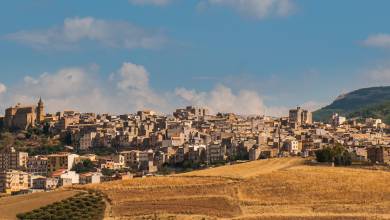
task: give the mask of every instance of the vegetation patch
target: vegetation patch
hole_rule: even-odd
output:
[[[333,147],[327,147],[323,149],[319,150],[315,152],[316,156],[316,160],[319,162],[333,163],[337,166],[348,166],[352,165],[352,157],[351,153],[347,151],[344,147],[340,145],[337,145]]]
[[[76,196],[52,204],[38,209],[36,209],[30,212],[18,214],[17,218],[21,220],[37,220],[35,219],[44,220],[98,220],[104,218],[105,204],[103,195],[97,192],[93,192],[83,193],[85,192],[77,194]]]

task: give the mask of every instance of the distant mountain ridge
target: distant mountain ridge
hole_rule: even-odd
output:
[[[326,122],[330,120],[333,113],[338,113],[343,116],[350,117],[356,117],[367,118],[371,117],[375,118],[379,118],[383,120],[388,124],[390,121],[390,86],[385,86],[381,87],[374,87],[359,89],[346,94],[343,94],[337,97],[335,101],[329,105],[317,111],[313,112],[313,117],[315,121],[321,121]]]

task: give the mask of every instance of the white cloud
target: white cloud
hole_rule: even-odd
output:
[[[163,6],[168,4],[172,1],[170,0],[129,0],[130,3],[136,5],[148,5]]]
[[[158,31],[149,31],[126,22],[118,21],[108,21],[91,17],[85,17],[83,18],[76,17],[72,18],[66,18],[62,26],[53,27],[46,30],[42,30],[20,31],[6,35],[5,38],[11,40],[28,45],[37,49],[53,49],[68,50],[80,46],[82,41],[93,41],[108,47],[132,49],[135,48],[143,48],[147,49],[159,47],[163,44],[165,40],[162,34]]]
[[[7,91],[7,87],[2,83],[0,83],[0,94],[2,94],[6,92]]]
[[[364,39],[363,43],[364,45],[372,47],[386,48],[390,48],[390,34],[377,34],[369,36],[365,41]]]
[[[232,89],[223,85],[217,85],[213,90],[206,92],[198,92],[194,90],[189,90],[185,88],[177,88],[174,93],[183,100],[185,105],[186,104],[201,106],[204,106],[210,109],[210,111],[214,113],[221,112],[231,112],[246,115],[261,115],[265,114],[270,115],[281,115],[286,112],[286,108],[270,108],[264,105],[263,98],[256,91],[248,90],[241,90],[235,93]]]
[[[84,69],[78,68],[67,68],[59,70],[56,74],[43,73],[39,77],[35,78],[27,75],[24,79],[24,83],[22,89],[28,90],[31,95],[37,96],[41,94],[45,94],[47,98],[66,97],[70,96],[73,94],[79,94],[84,93],[88,91],[89,84],[91,84],[88,74]],[[47,91],[51,91],[48,94]]]
[[[259,19],[263,19],[267,17],[274,16],[286,16],[291,14],[295,9],[295,5],[292,0],[206,0],[200,3],[203,5],[214,5],[227,7],[231,8],[236,11],[245,16],[254,18]]]
[[[119,71],[115,74],[111,74],[110,78],[116,82],[117,88],[122,95],[128,98],[127,102],[133,107],[131,108],[138,110],[148,108],[152,108],[158,111],[163,111],[169,108],[162,95],[158,95],[149,85],[149,74],[146,69],[142,66],[128,62],[123,64]]]
[[[117,85],[119,89],[126,90],[144,90],[148,88],[149,82],[149,74],[143,66],[134,64],[132,63],[124,63],[121,68],[119,72],[118,70],[118,76],[119,74],[121,78],[121,82],[120,80]]]
[[[288,111],[287,107],[266,106],[263,100],[263,96],[254,90],[246,89],[241,89],[235,90],[225,85],[219,84],[209,91],[198,91],[185,88],[177,88],[170,91],[163,92],[154,90],[150,85],[150,74],[144,66],[125,61],[119,69],[106,78],[100,78],[96,65],[88,68],[74,67],[61,69],[53,73],[44,73],[38,76],[27,76],[18,84],[10,86],[0,97],[4,107],[15,105],[16,103],[31,104],[36,103],[39,97],[42,97],[47,107],[48,112],[54,112],[66,109],[74,109],[82,112],[113,113],[128,113],[143,109],[150,109],[169,114],[179,107],[190,105],[204,106],[210,109],[213,113],[222,112],[231,112],[246,115],[265,115],[279,116],[286,115]]]
[[[91,111],[95,109],[98,111],[108,111],[109,103],[104,90],[98,80],[96,80],[97,74],[89,69],[75,67],[73,68],[65,68],[53,73],[44,73],[36,77],[28,76],[24,77],[24,80],[13,86],[6,95],[6,100],[8,100],[8,106],[14,105],[16,103],[22,103],[29,104],[36,103],[39,97],[43,98],[47,107],[48,111],[53,112],[66,109],[73,109],[84,111]]]
[[[4,84],[0,83],[0,94],[2,94],[6,92],[7,90],[7,88]]]
[[[25,76],[24,79],[12,87],[0,97],[2,102],[5,106],[1,107],[11,106],[17,103],[31,104],[36,103],[39,97],[42,97],[49,112],[54,112],[66,109],[72,109],[84,112],[95,112],[124,113],[133,112],[142,109],[153,109],[163,112],[169,112],[173,110],[165,101],[167,100],[165,94],[157,94],[149,85],[149,75],[147,71],[143,66],[130,63],[123,63],[120,69],[111,75],[109,79],[99,78],[100,74],[96,72],[99,68],[94,65],[89,68],[74,67],[61,69],[53,73],[44,73],[36,77],[30,76]]]

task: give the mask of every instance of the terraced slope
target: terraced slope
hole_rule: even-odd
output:
[[[111,206],[107,219],[153,219],[157,217],[163,219],[283,219],[390,219],[390,173],[385,171],[374,171],[359,169],[306,166],[301,158],[283,158],[215,168],[167,177],[156,177],[130,180],[87,186],[87,188],[101,190],[111,199]]]
[[[261,160],[245,163],[225,166],[203,170],[195,171],[178,175],[179,176],[183,176],[212,177],[221,177],[232,178],[243,179],[269,173],[280,170],[288,169],[290,167],[298,166],[303,165],[304,161],[298,158],[286,158],[282,159]]]
[[[304,160],[299,158],[284,158],[259,161],[192,172],[186,174],[163,177],[154,177],[104,183],[77,187],[76,189],[91,189],[100,191],[107,195],[109,204],[106,213],[106,219],[181,219],[185,220],[218,219],[235,219],[239,220],[268,219],[284,220],[291,219],[352,219],[390,219],[390,171],[374,171],[365,169],[316,166],[310,166],[304,165]],[[18,213],[34,209],[62,199],[67,196],[71,196],[72,192],[56,192],[52,194],[36,194],[25,196],[0,199],[0,219],[14,219],[13,213]]]

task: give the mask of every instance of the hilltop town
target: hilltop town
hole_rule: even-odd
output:
[[[25,106],[20,104],[6,109],[4,117],[0,118],[2,133],[0,141],[0,193],[17,194],[54,190],[60,187],[82,184],[97,183],[141,177],[177,173],[217,166],[280,157],[313,157],[318,161],[341,166],[356,164],[371,164],[386,165],[390,164],[390,137],[388,133],[388,126],[379,119],[370,118],[365,120],[348,119],[335,113],[329,123],[313,122],[311,112],[299,107],[290,110],[288,117],[243,116],[232,113],[224,113],[210,114],[206,108],[189,106],[175,111],[172,115],[160,115],[150,110],[139,111],[134,114],[112,115],[108,114],[82,113],[75,111],[64,111],[53,114],[45,112],[44,102],[40,99],[37,105]]]

